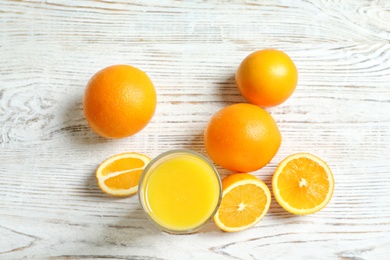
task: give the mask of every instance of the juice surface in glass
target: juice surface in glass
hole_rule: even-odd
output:
[[[198,229],[206,223],[215,213],[220,202],[221,194],[221,184],[218,174],[212,164],[200,155],[195,153],[181,150],[176,150],[164,154],[152,161],[145,170],[141,179],[140,186],[140,198],[142,206],[150,218],[165,231],[176,233],[189,233]]]

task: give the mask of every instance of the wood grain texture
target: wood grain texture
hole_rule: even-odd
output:
[[[235,1],[217,0],[213,1],[69,0],[28,1],[4,0],[0,4],[0,259],[298,259],[390,259],[390,1],[382,0]],[[176,236],[159,232],[143,215],[136,196],[123,199],[112,198],[100,193],[93,174],[99,163],[114,154],[127,151],[138,151],[153,157],[164,151],[175,148],[188,148],[206,155],[202,137],[203,130],[210,117],[222,107],[238,102],[246,102],[236,89],[233,76],[241,60],[252,51],[264,48],[276,48],[288,52],[300,70],[298,88],[290,99],[278,107],[267,109],[277,121],[283,136],[282,146],[271,163],[254,174],[270,185],[272,173],[279,161],[291,153],[305,151],[318,155],[328,162],[334,174],[336,185],[334,195],[329,205],[319,213],[303,217],[293,216],[286,212],[273,200],[266,218],[253,228],[239,233],[222,233],[210,222],[201,232],[192,235]],[[158,107],[151,122],[140,134],[121,140],[108,140],[91,133],[82,113],[82,97],[86,83],[95,72],[106,66],[119,63],[131,64],[145,71],[155,84],[158,95]],[[222,177],[230,172],[218,167]]]

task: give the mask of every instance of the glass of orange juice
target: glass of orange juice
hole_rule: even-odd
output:
[[[140,203],[150,220],[154,223],[162,230],[169,233],[180,234],[192,233],[198,230],[206,224],[215,214],[219,206],[222,195],[221,181],[218,172],[210,161],[203,156],[193,151],[181,149],[182,150],[172,150],[161,154],[152,160],[143,171],[139,184],[139,197]]]

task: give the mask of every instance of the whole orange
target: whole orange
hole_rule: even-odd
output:
[[[85,90],[83,102],[83,108],[85,117],[90,127],[98,134],[104,137],[113,138],[121,138],[133,135],[143,129],[150,121],[155,111],[157,101],[156,92],[153,83],[144,72],[134,67],[127,65],[114,65],[103,69],[96,73],[89,81]]]
[[[217,164],[229,170],[237,172],[249,172],[257,170],[269,163],[276,154],[281,144],[282,138],[278,127],[272,116],[265,110],[253,104],[239,103],[225,107],[212,116],[204,132],[204,141],[206,150],[212,160]]]
[[[236,84],[242,95],[251,103],[263,107],[271,107],[276,106],[284,102],[291,96],[295,89],[298,81],[298,71],[292,59],[285,53],[279,50],[271,49],[266,49],[262,50],[256,51],[246,57],[239,66],[235,76]]]

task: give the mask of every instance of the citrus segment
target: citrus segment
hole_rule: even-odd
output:
[[[228,232],[242,231],[251,227],[258,223],[265,215],[270,207],[271,195],[269,190],[266,184],[253,175],[246,173],[236,173],[225,177],[222,181],[222,187],[223,191],[222,200],[219,209],[214,217],[214,221],[221,230]]]
[[[96,172],[96,176],[98,183],[101,190],[106,193],[115,196],[126,196],[134,194],[138,191],[138,184],[143,170],[150,161],[150,158],[144,155],[137,153],[122,153],[124,154],[119,154],[112,157],[103,162],[98,168]]]
[[[102,169],[101,175],[105,176],[119,170],[126,170],[136,168],[141,168],[144,166],[145,162],[141,159],[137,157],[125,157],[123,158],[118,158],[115,160],[111,161],[111,163],[106,165],[106,167]],[[134,156],[134,154],[130,154],[128,155]],[[120,155],[123,156],[124,154]]]
[[[112,174],[109,178],[104,181],[105,185],[113,190],[125,190],[129,189],[138,185],[139,180],[142,173],[142,170],[126,170],[124,171],[120,171]]]
[[[291,213],[300,215],[311,214],[320,210],[326,206],[330,200],[332,196],[334,188],[334,180],[332,172],[325,162],[319,158],[309,153],[297,153],[289,156],[280,162],[273,176],[272,185],[274,195],[277,201],[283,208]]]

